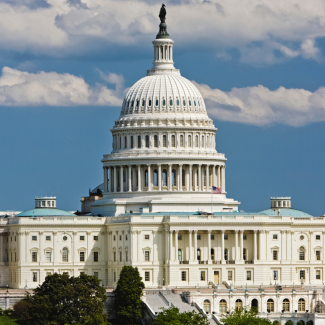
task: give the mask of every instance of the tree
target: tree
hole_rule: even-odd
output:
[[[135,268],[131,266],[124,266],[121,271],[119,280],[116,288],[114,291],[115,296],[114,299],[114,305],[116,313],[118,323],[125,325],[130,325],[137,324],[141,317],[142,302],[141,297],[143,294],[144,284],[140,275],[137,267]]]
[[[51,324],[56,324],[60,325],[69,324],[77,322],[84,325],[91,318],[95,319],[103,314],[103,308],[106,300],[105,289],[100,285],[100,281],[96,277],[83,274],[78,277],[72,277],[55,273],[52,275],[47,276],[44,282],[34,290],[34,295],[27,294],[25,301],[31,304],[25,315],[25,319],[28,319],[28,324],[38,325]],[[107,324],[106,318],[102,324]]]
[[[222,321],[224,325],[248,325],[246,324],[253,325],[270,325],[272,324],[270,320],[266,318],[264,318],[258,317],[258,315],[257,311],[253,309],[249,310],[245,309],[238,309],[240,310],[235,310],[231,312],[228,316],[224,316],[221,320]]]
[[[187,312],[180,313],[178,308],[176,307],[171,307],[167,309],[163,308],[162,307],[162,312],[158,314],[154,321],[154,325],[208,325],[209,323],[207,319],[207,318],[196,312],[195,311]]]

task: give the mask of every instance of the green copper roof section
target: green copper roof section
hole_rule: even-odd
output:
[[[17,215],[17,217],[34,217],[53,216],[74,216],[76,215],[72,213],[64,210],[53,208],[37,208],[33,209],[24,211]]]
[[[159,32],[156,37],[156,39],[170,39],[170,37],[167,31],[167,26],[165,20],[166,22],[166,9],[164,4],[162,4],[162,6],[160,10],[159,17],[161,22],[159,26]]]

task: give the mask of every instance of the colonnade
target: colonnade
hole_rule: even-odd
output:
[[[220,187],[225,193],[225,165],[205,164],[139,164],[135,165],[104,166],[104,193],[111,192],[117,193],[126,192],[157,191],[205,191],[207,192],[212,191],[212,186]]]

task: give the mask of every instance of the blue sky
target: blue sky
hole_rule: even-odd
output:
[[[56,195],[61,208],[71,210],[80,209],[80,197],[102,182],[101,157],[112,149],[110,130],[120,110],[119,106],[128,87],[145,75],[147,69],[151,68],[153,58],[152,41],[158,31],[160,1],[67,0],[0,0],[0,111],[2,119],[0,131],[0,182],[0,210],[23,210],[33,207],[35,195]],[[209,115],[218,129],[216,137],[217,151],[225,153],[228,159],[226,171],[226,189],[229,196],[242,202],[240,210],[257,211],[269,207],[270,196],[292,196],[292,206],[318,216],[325,214],[324,196],[325,84],[324,78],[325,28],[325,4],[319,0],[303,3],[291,0],[270,2],[265,0],[183,1],[166,1],[168,30],[174,42],[174,65],[180,69],[183,76],[195,82],[205,99]]]

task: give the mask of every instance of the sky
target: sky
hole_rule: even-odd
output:
[[[153,0],[0,0],[0,185],[0,210],[23,210],[34,208],[34,196],[56,196],[58,207],[68,210],[80,210],[80,198],[88,195],[88,190],[102,183],[103,174],[101,160],[104,154],[110,153],[112,140],[110,130],[120,113],[120,107],[127,90],[151,68],[153,59],[152,43],[158,31],[160,2]],[[241,201],[240,210],[254,212],[270,208],[270,196],[292,196],[292,206],[316,216],[325,214],[324,162],[325,158],[325,2],[321,0],[300,1],[296,0],[166,0],[168,33],[175,42],[173,51],[175,67],[181,70],[181,74],[195,84],[204,97],[208,112],[218,130],[216,136],[216,149],[227,157],[226,179],[227,196]]]

